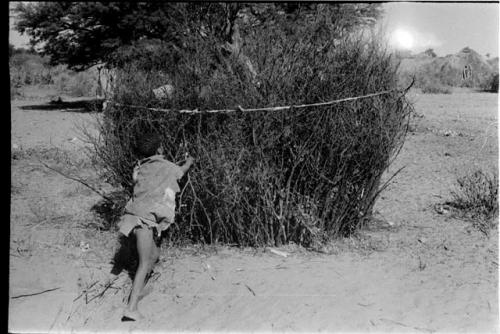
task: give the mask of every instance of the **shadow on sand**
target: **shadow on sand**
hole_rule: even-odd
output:
[[[58,110],[66,112],[78,112],[82,113],[91,112],[101,112],[104,99],[81,99],[83,100],[68,101],[64,101],[60,100],[48,102],[44,104],[29,105],[21,106],[20,105],[20,109],[25,110]]]
[[[135,235],[132,232],[129,238],[120,234],[118,237],[120,245],[113,257],[111,273],[114,275],[119,275],[124,269],[132,280],[135,275],[138,264],[138,255],[136,245]]]

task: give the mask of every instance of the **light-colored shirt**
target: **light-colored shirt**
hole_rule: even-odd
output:
[[[166,218],[168,222],[174,223],[175,213],[175,194],[180,191],[177,181],[182,178],[183,172],[179,166],[167,160],[161,155],[156,155],[143,160],[139,165],[134,168],[134,179],[136,183],[134,187],[134,194],[125,207],[126,212],[133,215],[157,222],[163,218]]]

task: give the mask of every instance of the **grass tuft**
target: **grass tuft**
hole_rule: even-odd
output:
[[[464,175],[457,178],[457,189],[452,192],[452,201],[445,203],[456,210],[458,217],[473,221],[473,225],[487,235],[491,229],[498,225],[498,211],[499,207],[498,200],[498,177],[496,173],[487,173],[479,169]]]

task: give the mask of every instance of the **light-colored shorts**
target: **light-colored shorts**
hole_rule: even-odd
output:
[[[145,224],[139,217],[132,215],[128,214],[126,214],[121,217],[119,224],[118,222],[119,232],[128,237],[130,233],[135,227],[139,226],[144,227],[149,227],[149,225]]]
[[[152,228],[152,222],[157,224],[165,220],[173,224],[175,215],[175,208],[170,207],[166,209],[162,207],[162,210],[158,210],[150,215],[152,219],[148,221],[148,219],[131,214],[124,214],[121,218],[118,224],[119,232],[126,236],[129,236],[130,232],[135,228],[139,226],[142,227]],[[164,211],[160,213],[157,211]]]

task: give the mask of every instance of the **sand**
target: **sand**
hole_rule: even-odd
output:
[[[83,186],[41,166],[38,158],[98,184],[102,183],[83,153],[86,146],[77,128],[83,123],[92,122],[95,115],[77,110],[43,109],[49,99],[12,101],[12,159],[10,272],[9,279],[9,331],[14,332],[147,332],[212,331],[401,332],[498,332],[498,230],[485,235],[466,222],[435,211],[433,206],[449,199],[457,174],[472,168],[497,169],[498,153],[498,94],[476,93],[462,90],[450,95],[423,95],[412,93],[418,116],[403,148],[386,177],[401,167],[406,166],[375,206],[381,221],[370,225],[356,237],[336,242],[326,249],[327,254],[308,251],[293,244],[280,248],[287,256],[281,256],[268,249],[237,249],[221,245],[162,249],[161,261],[151,284],[153,291],[140,302],[139,307],[146,319],[139,322],[120,322],[120,316],[132,281],[126,271],[113,276],[111,261],[119,246],[117,233],[96,230],[97,219],[90,210],[100,197]],[[71,168],[67,168],[67,159],[79,162]],[[49,290],[33,296],[21,296]]]

